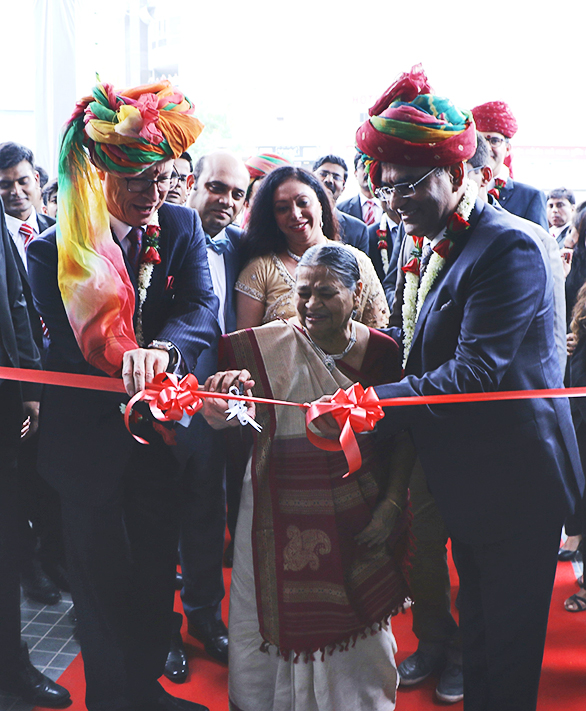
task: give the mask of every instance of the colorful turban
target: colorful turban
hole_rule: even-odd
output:
[[[476,149],[476,136],[474,123],[471,112],[458,109],[446,98],[434,95],[421,65],[415,65],[409,74],[404,73],[381,97],[369,110],[370,118],[359,127],[356,136],[357,149],[369,157],[365,164],[373,187],[379,185],[380,162],[420,167],[447,166],[472,157]]]
[[[81,100],[64,128],[59,157],[58,193],[59,213],[57,232],[59,286],[68,318],[82,353],[88,362],[110,375],[120,375],[124,351],[138,347],[133,325],[135,293],[126,268],[121,250],[112,238],[108,210],[97,168],[121,176],[136,175],[162,160],[178,157],[194,142],[204,127],[192,114],[194,109],[190,101],[167,81],[116,93],[111,85],[99,83],[93,90],[92,95]]]
[[[518,124],[509,107],[505,102],[495,101],[480,105],[472,109],[472,113],[476,124],[477,130],[481,132],[497,132],[509,139],[513,138],[518,129]]]
[[[290,161],[275,154],[260,154],[262,155],[250,157],[245,163],[252,181],[259,178],[263,178],[275,169],[284,166],[291,165]]]

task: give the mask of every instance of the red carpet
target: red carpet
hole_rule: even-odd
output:
[[[560,563],[558,568],[552,602],[538,707],[538,711],[583,711],[586,691],[586,614],[570,614],[563,609],[563,601],[577,590],[571,563]],[[207,658],[200,643],[186,635],[186,623],[183,630],[190,667],[190,676],[184,685],[175,685],[163,679],[163,684],[173,695],[206,704],[212,711],[228,711],[227,678],[227,668]],[[463,710],[463,703],[447,706],[435,700],[434,693],[436,679],[429,679],[417,688],[399,690],[397,711],[428,711],[438,707],[451,708],[458,711]],[[79,655],[59,680],[70,690],[73,700],[70,711],[85,711],[84,701],[85,689],[81,657]],[[416,640],[411,631],[411,613],[407,613],[394,618],[392,623],[399,650],[397,657],[397,664],[416,649]],[[453,599],[457,590],[457,576],[452,567]],[[226,589],[230,587],[230,570],[225,570]],[[226,598],[224,602],[223,615],[227,622],[228,607]],[[180,602],[177,594],[176,609],[180,609]],[[338,711],[356,711],[353,709],[341,709]]]

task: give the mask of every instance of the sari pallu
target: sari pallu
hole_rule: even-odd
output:
[[[254,502],[252,538],[255,583],[260,632],[265,645],[275,645],[283,656],[331,652],[337,648],[345,649],[359,636],[380,628],[405,600],[408,590],[403,572],[407,545],[407,513],[403,514],[387,544],[371,548],[355,543],[354,536],[366,527],[385,487],[388,476],[372,435],[358,436],[364,463],[358,473],[343,479],[347,464],[342,453],[325,452],[312,446],[305,436],[305,414],[302,409],[263,405],[257,408],[257,420],[264,428],[255,438],[251,465]],[[247,368],[255,381],[255,395],[306,403],[352,383],[340,370],[328,371],[303,333],[290,322],[279,322],[225,336],[223,342],[224,358],[229,367]]]

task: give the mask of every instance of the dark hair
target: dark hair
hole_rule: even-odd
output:
[[[187,161],[189,165],[190,174],[191,173],[193,173],[194,166],[193,165],[193,160],[191,156],[188,152],[183,152],[179,157],[179,158]]]
[[[43,202],[46,207],[50,199],[53,195],[57,193],[58,189],[58,180],[59,179],[55,178],[47,182],[41,193]]]
[[[316,160],[312,169],[314,173],[317,170],[325,163],[330,163],[338,165],[343,168],[344,172],[344,181],[346,181],[348,176],[348,168],[346,163],[342,157],[331,154],[323,156]]]
[[[571,205],[575,205],[575,198],[574,193],[570,190],[569,190],[564,187],[551,190],[547,196],[546,200],[555,199],[566,199]]]
[[[263,179],[253,202],[246,232],[241,241],[243,248],[245,261],[274,252],[278,253],[283,252],[288,248],[286,238],[277,225],[274,210],[274,193],[279,186],[288,180],[298,180],[312,188],[320,203],[322,210],[322,229],[325,236],[333,240],[338,240],[338,222],[332,210],[330,200],[322,183],[311,173],[303,169],[292,166],[284,166],[274,170]]]
[[[197,161],[193,169],[194,181],[194,189],[197,189],[197,185],[199,178],[203,171],[205,163],[206,156],[201,156]]]
[[[576,212],[573,219],[573,226],[578,233],[578,238],[573,250],[571,268],[565,283],[567,305],[572,314],[571,329],[578,337],[582,336],[586,325],[586,306],[584,298],[580,298],[586,272],[586,208]]]
[[[364,153],[360,151],[357,151],[354,157],[354,165],[355,171],[357,170],[359,162],[360,163],[366,157]]]
[[[0,170],[2,170],[13,167],[25,160],[30,163],[32,169],[36,171],[33,152],[23,145],[12,142],[5,142],[0,145]]]
[[[33,167],[37,171],[39,175],[39,179],[40,187],[43,188],[46,184],[48,182],[49,178],[47,171],[41,166],[37,165]]]
[[[302,256],[297,267],[311,267],[324,266],[333,276],[337,280],[345,287],[351,290],[355,288],[357,283],[361,278],[359,266],[354,254],[348,249],[341,245],[316,245],[308,249]]]
[[[482,134],[477,131],[476,133],[477,141],[477,145],[475,153],[467,162],[474,168],[482,168],[489,164],[490,160],[490,151],[488,143]]]

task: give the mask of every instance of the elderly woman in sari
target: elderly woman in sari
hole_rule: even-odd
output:
[[[344,478],[347,466],[343,453],[326,452],[313,446],[306,437],[304,412],[301,408],[259,405],[255,416],[262,429],[255,439],[245,478],[237,527],[230,605],[230,702],[232,711],[337,711],[341,709],[389,711],[395,707],[397,676],[394,658],[396,646],[388,621],[404,602],[407,592],[404,574],[407,546],[407,482],[415,454],[405,432],[392,443],[377,443],[373,434],[358,435],[363,462],[359,472]],[[353,320],[352,314],[360,305],[362,286],[358,264],[352,252],[341,245],[327,244],[306,250],[299,263],[295,291],[296,316],[223,337],[224,363],[235,370],[216,374],[205,383],[208,390],[225,392],[236,378],[257,395],[303,403],[358,381],[365,387],[401,376],[398,345],[388,336]],[[213,427],[225,427],[225,402],[207,399],[203,413]]]
[[[337,221],[322,183],[310,173],[300,168],[285,166],[272,171],[261,183],[253,203],[247,230],[242,242],[245,254],[244,258],[249,260],[236,282],[237,300],[237,328],[253,327],[280,318],[294,317],[295,271],[304,252],[311,247],[339,241]],[[344,245],[354,256],[359,266],[362,289],[357,307],[356,319],[370,327],[382,328],[388,325],[389,311],[384,292],[373,265],[367,255],[353,247]]]

